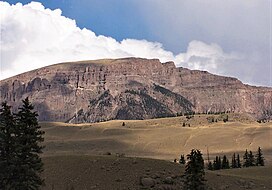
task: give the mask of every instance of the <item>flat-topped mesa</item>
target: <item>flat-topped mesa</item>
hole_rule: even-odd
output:
[[[93,122],[114,119],[142,119],[172,116],[178,113],[183,113],[192,111],[199,112],[222,112],[226,111],[235,112],[249,113],[259,117],[265,112],[267,117],[271,114],[272,106],[272,92],[271,88],[266,88],[254,87],[242,84],[238,79],[214,75],[204,71],[197,71],[184,68],[176,68],[174,62],[161,63],[158,59],[126,58],[120,59],[108,59],[74,62],[61,63],[45,67],[21,74],[1,81],[0,89],[1,93],[1,100],[7,100],[15,109],[20,105],[20,100],[28,96],[35,105],[39,115],[39,120],[45,121]]]

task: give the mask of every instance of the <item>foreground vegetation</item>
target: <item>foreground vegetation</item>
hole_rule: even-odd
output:
[[[37,119],[37,113],[33,111],[34,108],[27,98],[23,101],[23,105],[19,109],[18,113],[11,113],[11,107],[7,105],[7,103],[2,103],[2,107],[0,110],[0,189],[7,190],[31,190],[40,189],[40,187],[43,183],[43,180],[40,176],[40,174],[43,170],[43,164],[39,154],[42,153],[42,148],[43,148],[40,144],[43,140],[42,136],[44,132],[40,130]]]

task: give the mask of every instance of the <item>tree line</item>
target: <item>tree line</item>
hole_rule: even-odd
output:
[[[243,162],[241,162],[239,154],[236,155],[235,152],[233,155],[230,164],[226,155],[225,154],[221,160],[221,157],[220,156],[216,156],[214,161],[213,162],[209,161],[207,166],[208,170],[218,170],[223,169],[238,168],[245,167],[260,166],[264,166],[264,159],[262,151],[260,147],[259,146],[257,152],[254,156],[253,153],[254,152],[246,150],[243,156]]]
[[[196,149],[192,149],[190,153],[186,156],[187,160],[187,162],[185,161],[185,157],[182,153],[179,160],[180,161],[177,161],[175,158],[174,162],[178,162],[180,163],[181,164],[185,164],[185,169],[184,178],[185,176],[184,184],[184,188],[186,189],[203,190],[207,188],[205,183],[205,179],[204,160],[201,151]],[[240,160],[240,158],[239,154],[233,154],[231,163],[229,163],[229,161],[226,155],[224,155],[221,160],[221,156],[216,156],[215,160],[212,162],[214,163],[210,162],[208,164],[208,169],[211,170],[227,169],[232,168],[236,168],[256,166],[264,166],[264,159],[261,148],[259,147],[255,156],[253,155],[252,151],[248,151],[246,150],[243,157],[243,164]]]
[[[37,118],[38,114],[34,111],[34,107],[30,102],[28,98],[27,98],[22,101],[22,106],[19,108],[17,113],[13,113],[10,106],[5,102],[1,103],[0,116],[0,185],[0,190],[34,190],[39,189],[41,185],[43,185],[44,181],[40,176],[40,174],[43,170],[43,164],[39,154],[43,153],[42,152],[43,147],[39,144],[44,141],[43,134],[45,133],[40,129]]]

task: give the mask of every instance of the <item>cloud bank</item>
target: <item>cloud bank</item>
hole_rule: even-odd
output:
[[[5,2],[0,2],[1,44],[1,73],[0,80],[23,72],[60,62],[97,59],[104,58],[142,57],[145,58],[159,58],[162,62],[169,61],[174,61],[177,66],[187,67],[191,69],[195,69],[206,70],[213,73],[218,74],[228,75],[230,70],[243,61],[243,55],[236,53],[227,53],[217,44],[213,43],[209,44],[199,41],[194,40],[189,43],[186,52],[175,54],[173,52],[165,50],[162,44],[157,42],[150,42],[145,40],[125,39],[120,42],[110,37],[95,34],[94,32],[85,28],[81,29],[77,26],[74,20],[64,17],[60,9],[53,10],[47,9],[40,3],[34,2],[24,5],[17,3],[15,6]]]
[[[210,0],[176,0],[166,1],[148,0],[143,7],[139,1],[135,4],[144,8],[139,9],[144,18],[149,31],[154,34],[159,41],[163,43],[165,47],[171,47],[176,53],[178,49],[186,50],[188,44],[195,39],[209,43],[214,42],[220,45],[224,52],[233,55],[235,54],[240,56],[239,60],[224,61],[220,59],[221,63],[216,73],[224,72],[223,74],[237,77],[247,83],[261,85],[268,85],[272,86],[272,74],[271,51],[272,47],[271,40],[271,29],[272,19],[271,15],[272,7],[272,2],[265,0],[230,0],[226,1]]]

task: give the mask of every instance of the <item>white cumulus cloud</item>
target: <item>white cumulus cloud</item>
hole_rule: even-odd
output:
[[[92,31],[85,28],[81,29],[77,26],[75,21],[69,18],[64,17],[60,9],[53,10],[47,9],[40,3],[34,2],[24,5],[18,3],[15,5],[0,1],[0,12],[1,34],[0,44],[1,46],[1,73],[0,80],[23,72],[60,62],[107,58],[135,57],[152,58],[158,58],[162,61],[174,61],[177,66],[181,66],[196,69],[206,70],[218,74],[225,74],[222,68],[233,63],[232,62],[241,58],[233,53],[227,55],[218,44],[209,44],[199,41],[194,41],[190,42],[186,52],[182,52],[176,55],[171,52],[164,49],[162,44],[157,42],[150,42],[145,40],[125,39],[119,42],[112,38],[96,34]]]
[[[207,44],[203,42],[199,41],[193,41],[189,43],[186,53],[182,53],[176,56],[177,60],[179,60],[181,66],[185,65],[187,67],[192,69],[201,70],[205,70],[209,71],[213,73],[221,74],[225,74],[225,70],[224,69],[225,67],[234,63],[242,59],[242,55],[237,55],[239,54],[235,53],[226,54],[219,45],[213,43],[211,44]]]

